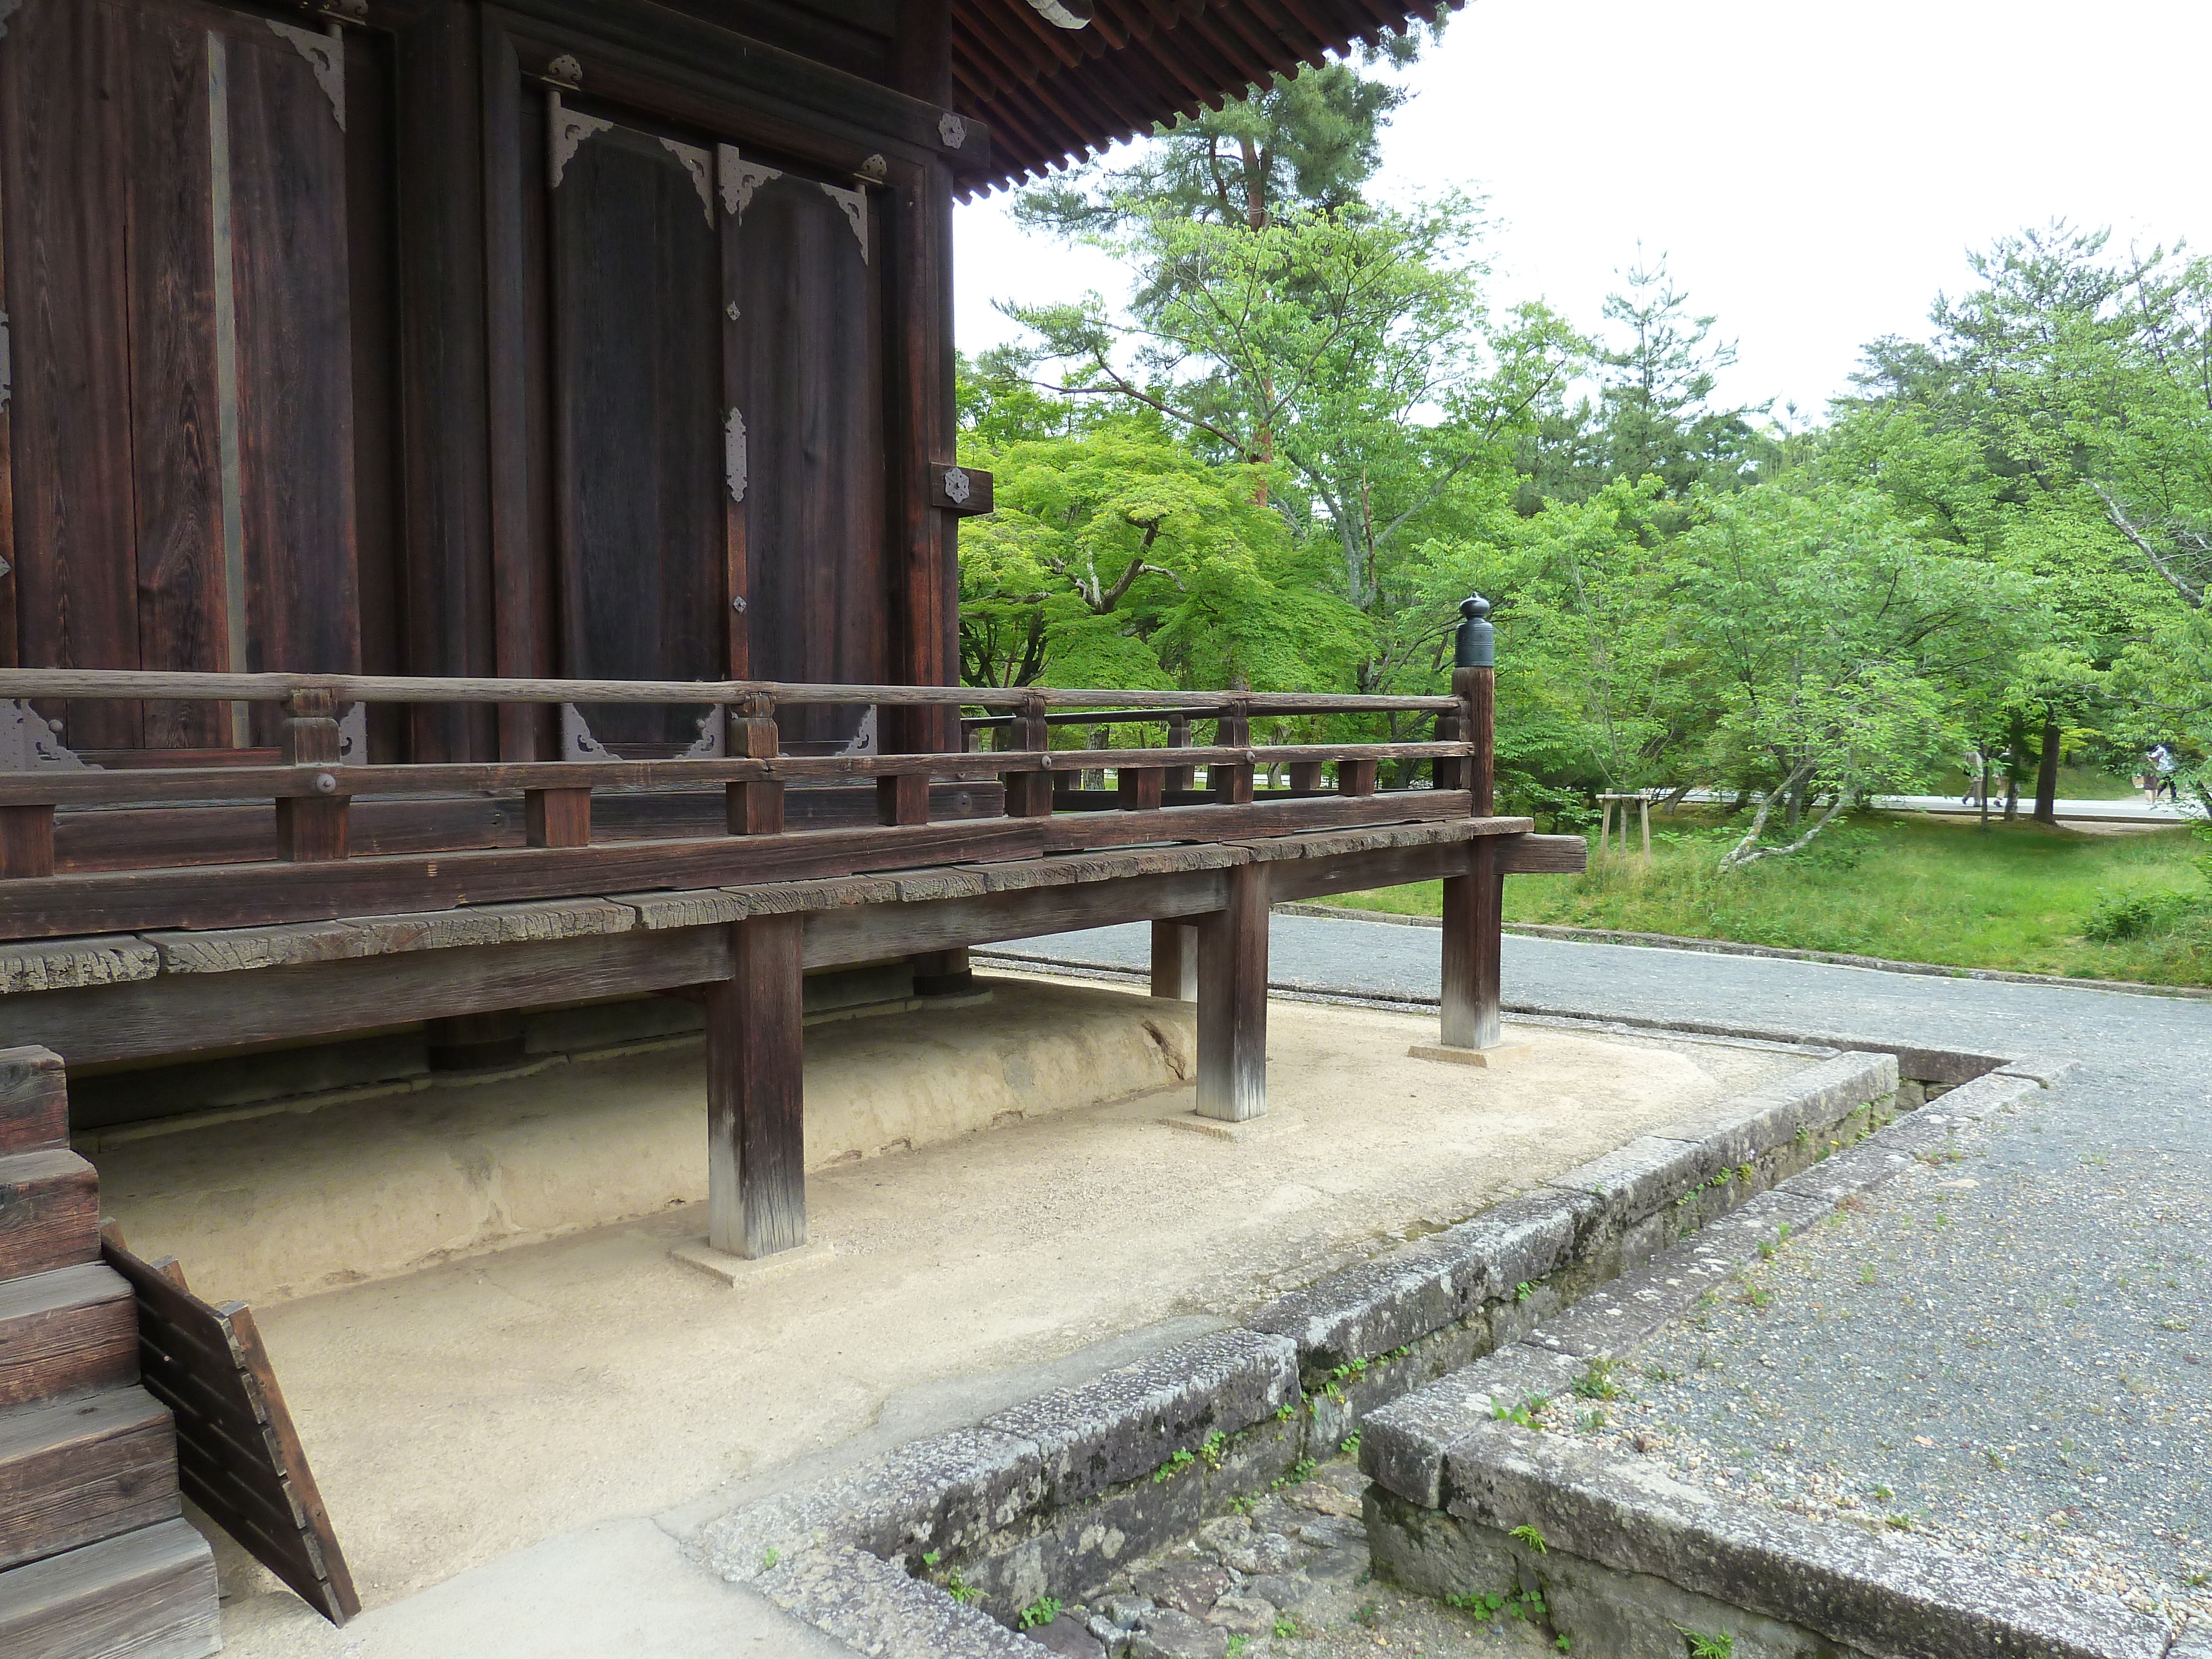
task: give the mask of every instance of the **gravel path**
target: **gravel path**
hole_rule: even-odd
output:
[[[1843,1033],[1994,1053],[2060,1053],[2081,1068],[2041,1095],[1959,1163],[1917,1169],[1803,1239],[1650,1356],[1662,1378],[1626,1371],[1604,1431],[1637,1437],[1703,1478],[1807,1510],[1915,1532],[2037,1572],[2212,1621],[2212,1008],[2200,1003],[2057,988],[1907,976],[1819,964],[1507,937],[1504,952],[1508,1006],[1533,1012],[1726,1022],[1778,1030]],[[1278,915],[1272,932],[1276,981],[1345,995],[1434,997],[1438,939],[1433,930]],[[1139,927],[1031,941],[1036,953],[1105,964],[1142,965],[1149,936]]]

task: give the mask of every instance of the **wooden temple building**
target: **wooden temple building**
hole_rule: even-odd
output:
[[[902,963],[920,991],[959,984],[968,946],[1121,921],[1154,924],[1154,994],[1197,1000],[1200,1112],[1234,1120],[1262,1112],[1269,903],[1417,879],[1445,880],[1443,1041],[1469,1048],[1497,1041],[1499,882],[1508,872],[1580,868],[1583,845],[1492,812],[1486,622],[1471,617],[1452,695],[1422,698],[958,688],[957,527],[992,491],[954,459],[951,246],[954,202],[1030,177],[1408,21],[1401,0],[0,0],[0,1650],[37,1655],[206,1652],[205,1552],[179,1542],[175,1481],[151,1463],[57,1500],[38,1486],[82,1463],[35,1425],[136,1377],[111,1338],[121,1280],[103,1276],[90,1166],[68,1149],[59,1077],[80,1104],[119,1075],[140,1112],[160,1110],[161,1067],[417,1029],[435,1063],[495,1055],[527,1010],[673,996],[705,1024],[712,1245],[757,1256],[805,1240],[800,1021],[808,973]],[[1398,713],[1418,742],[1267,746],[1255,721],[1357,711]],[[1108,721],[1158,734],[1152,748],[1054,749],[1054,728]]]

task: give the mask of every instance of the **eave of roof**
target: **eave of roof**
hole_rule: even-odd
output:
[[[1094,21],[1082,31],[1056,28],[1023,0],[951,0],[956,106],[988,125],[994,137],[990,173],[964,181],[964,195],[1041,177],[1200,108],[1218,110],[1251,87],[1403,29],[1465,3],[1461,0],[1097,0]]]

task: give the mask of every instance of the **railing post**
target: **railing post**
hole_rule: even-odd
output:
[[[1052,774],[1042,770],[1009,774],[1004,778],[1006,816],[1021,817],[1049,817],[1052,811]],[[1045,718],[1046,705],[1042,696],[1032,696],[1024,700],[1010,730],[1014,752],[1042,752],[1049,747],[1049,729]]]
[[[1441,1038],[1447,1048],[1486,1049],[1498,1046],[1502,1037],[1500,955],[1503,876],[1498,872],[1496,837],[1484,836],[1471,843],[1468,873],[1443,882]],[[1488,601],[1476,595],[1462,603],[1452,690],[1465,710],[1461,718],[1473,752],[1467,760],[1467,785],[1472,794],[1471,816],[1485,818],[1493,812],[1494,639]]]
[[[1188,718],[1179,712],[1170,715],[1167,722],[1166,746],[1171,749],[1191,747],[1190,728]],[[1169,792],[1190,792],[1194,787],[1194,769],[1188,767],[1166,769],[1163,775],[1163,789]]]
[[[50,805],[0,806],[0,880],[49,876],[54,872],[54,807]]]
[[[1249,763],[1208,766],[1209,782],[1214,801],[1218,804],[1249,804],[1254,799],[1254,768]],[[1249,750],[1251,742],[1248,705],[1241,702],[1233,704],[1217,720],[1215,746]]]
[[[928,821],[930,774],[923,772],[880,775],[876,779],[878,823],[886,826],[926,824]],[[878,730],[896,734],[916,729],[911,723],[887,717],[901,711],[878,710]],[[941,753],[933,744],[928,749],[886,750],[885,753]]]
[[[778,834],[784,830],[784,785],[781,780],[757,779],[732,782],[726,786],[726,823],[730,834],[744,836]],[[727,749],[732,757],[768,760],[780,753],[780,736],[772,699],[763,694],[750,694],[731,711]]]
[[[525,790],[526,843],[532,848],[578,848],[591,844],[591,790],[587,786]]]
[[[336,775],[325,772],[317,777],[318,797],[283,797],[275,804],[279,858],[290,862],[336,861],[348,857],[349,799],[338,793]],[[303,767],[338,765],[342,741],[334,697],[329,690],[317,689],[295,693],[287,700],[280,733],[281,757],[286,764]]]
[[[1376,792],[1377,762],[1373,759],[1340,759],[1337,763],[1337,793],[1345,796],[1370,796]]]
[[[1292,762],[1288,768],[1288,784],[1291,793],[1295,797],[1309,797],[1322,794],[1324,762]]]

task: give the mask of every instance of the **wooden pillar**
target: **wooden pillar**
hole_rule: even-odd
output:
[[[279,858],[301,862],[341,860],[348,856],[349,799],[337,793],[336,776],[326,774],[331,793],[313,797],[291,797],[277,799],[276,811]],[[289,765],[337,767],[340,756],[340,736],[333,696],[326,689],[298,692],[287,700],[280,738],[282,758]]]
[[[1647,869],[1650,864],[1651,852],[1650,817],[1650,803],[1648,794],[1639,794],[1642,853],[1642,862]]]
[[[0,880],[49,876],[54,873],[54,807],[50,805],[0,806]]]
[[[757,1259],[806,1243],[804,1164],[801,915],[754,916],[732,926],[732,976],[706,985],[704,1000],[708,1105],[709,1246],[732,1255]]]
[[[1198,1078],[1196,1112],[1200,1116],[1239,1122],[1263,1115],[1266,1109],[1266,1042],[1269,864],[1258,861],[1228,870],[1228,908],[1200,917],[1198,926]]]
[[[1482,836],[1471,844],[1468,873],[1443,882],[1441,1039],[1443,1046],[1479,1049],[1494,1047],[1501,1041],[1501,983],[1502,882],[1494,837]],[[1462,702],[1461,726],[1474,750],[1465,767],[1473,817],[1487,817],[1494,811],[1494,678],[1486,604],[1470,599],[1462,629],[1460,659],[1463,665],[1454,672],[1453,693]],[[1468,627],[1480,628],[1480,643],[1471,649],[1466,635]]]
[[[1208,764],[1208,775],[1213,801],[1221,804],[1249,804],[1254,799],[1254,767],[1249,763],[1220,765]],[[1249,714],[1243,705],[1239,705],[1221,715],[1217,723],[1215,740],[1216,747],[1249,749],[1251,742]]]
[[[1175,921],[1156,921],[1152,923],[1151,995],[1159,999],[1193,1002],[1199,1000],[1199,961],[1198,927],[1189,923]]]
[[[591,789],[587,787],[525,790],[526,842],[530,847],[570,848],[589,846],[591,840]]]
[[[1293,797],[1309,797],[1322,793],[1323,763],[1316,762],[1292,762],[1288,768],[1288,787]]]

